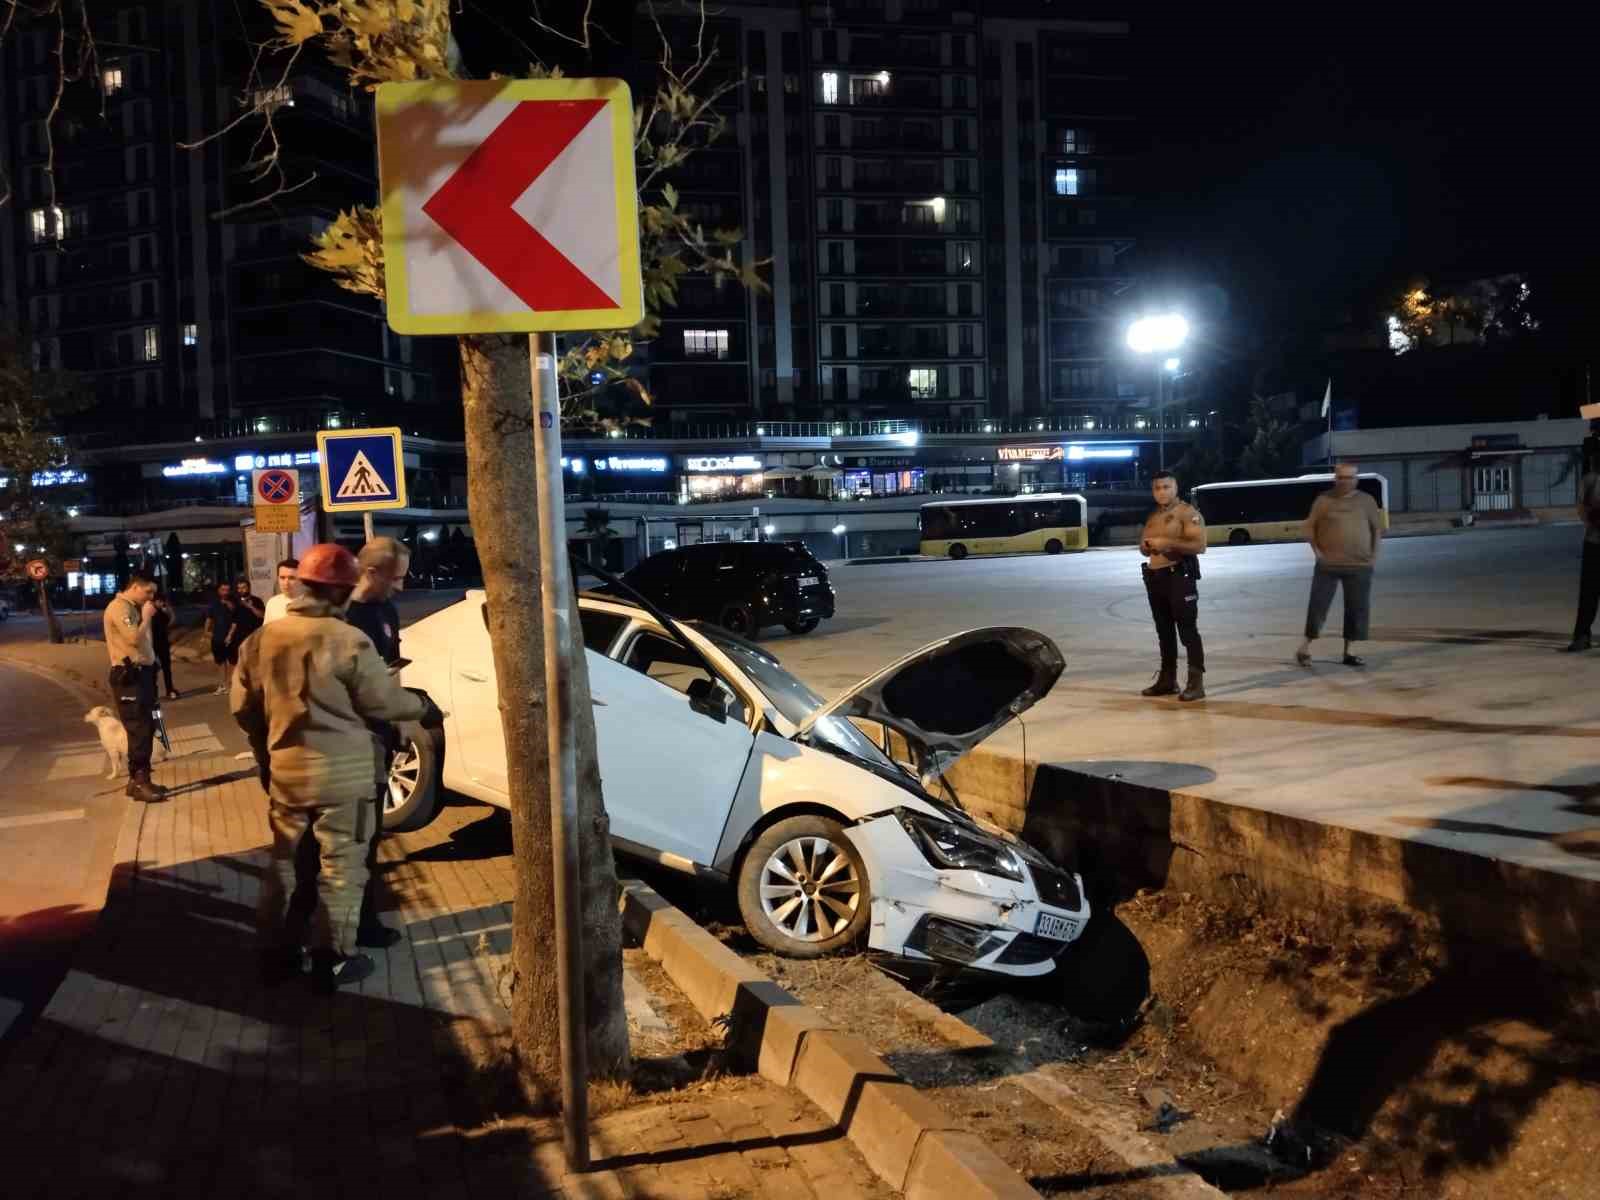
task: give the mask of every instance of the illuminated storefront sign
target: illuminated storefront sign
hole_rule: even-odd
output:
[[[1059,445],[1042,446],[1000,447],[997,451],[999,461],[1039,462],[1063,460],[1065,453],[1064,447]]]
[[[663,473],[668,472],[670,465],[667,457],[625,457],[610,456],[594,459],[593,464],[596,471],[607,471]]]
[[[58,470],[43,470],[34,472],[32,477],[33,485],[37,487],[49,487],[62,485],[83,483],[88,480],[84,471],[72,469],[60,469]],[[0,476],[0,488],[8,487],[11,481],[9,476]]]
[[[188,458],[177,464],[169,464],[162,467],[162,476],[169,477],[210,476],[230,473],[230,469],[226,464],[202,458]]]
[[[314,451],[278,452],[267,454],[242,453],[235,456],[233,465],[235,471],[242,472],[273,467],[283,467],[288,468],[320,465],[320,458],[318,452]]]
[[[685,468],[692,472],[759,471],[764,470],[764,462],[756,455],[729,455],[727,456],[710,456],[690,457],[685,460]]]
[[[1067,447],[1066,459],[1070,461],[1099,460],[1130,460],[1136,457],[1138,448],[1131,446],[1101,445],[1087,446],[1080,444],[1074,444]]]

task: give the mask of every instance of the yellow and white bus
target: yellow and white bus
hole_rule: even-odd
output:
[[[1290,478],[1228,482],[1199,485],[1192,490],[1192,501],[1206,522],[1208,544],[1246,545],[1255,542],[1304,541],[1304,523],[1316,498],[1333,487],[1333,474],[1321,473]],[[1357,487],[1378,502],[1385,529],[1389,524],[1387,478],[1374,473],[1358,474]]]
[[[970,554],[1042,553],[1055,554],[1068,550],[1088,549],[1087,506],[1084,496],[1073,494],[1039,494],[927,503],[920,508],[921,554],[962,560]]]

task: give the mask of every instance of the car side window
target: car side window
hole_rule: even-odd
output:
[[[584,645],[588,649],[607,656],[613,644],[627,621],[623,616],[598,610],[580,609],[580,620]]]
[[[623,659],[625,665],[686,696],[696,681],[704,681],[726,692],[726,685],[708,670],[698,657],[692,655],[674,640],[649,632],[643,632],[636,637]],[[728,714],[730,719],[741,722],[746,720],[744,703],[735,695],[730,695]]]

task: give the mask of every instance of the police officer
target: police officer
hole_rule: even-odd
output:
[[[103,615],[104,636],[111,664],[109,680],[118,713],[127,735],[129,780],[125,794],[147,804],[164,798],[166,790],[152,783],[150,774],[155,726],[156,690],[156,657],[152,643],[155,585],[145,574],[133,573],[126,588],[109,603]]]
[[[364,634],[343,619],[344,609],[360,576],[354,555],[334,543],[313,546],[299,562],[299,578],[305,594],[290,603],[288,616],[263,628],[244,642],[232,687],[230,710],[250,741],[270,799],[269,818],[273,838],[271,867],[263,880],[260,915],[265,942],[262,967],[270,980],[300,964],[299,931],[287,924],[286,899],[297,884],[309,883],[302,848],[313,838],[321,854],[315,886],[319,907],[311,928],[313,984],[324,993],[370,974],[372,960],[354,951],[359,906],[367,875],[367,846],[373,822],[372,785],[380,748],[368,722],[437,719],[440,714],[431,703],[402,689]]]
[[[1147,518],[1141,534],[1140,552],[1150,560],[1142,567],[1145,586],[1157,632],[1161,658],[1159,672],[1153,684],[1140,693],[1148,698],[1178,694],[1181,702],[1204,700],[1204,650],[1197,627],[1199,566],[1197,558],[1207,547],[1203,517],[1193,506],[1178,500],[1177,479],[1171,472],[1161,471],[1152,477],[1152,494],[1157,507]],[[1177,645],[1181,639],[1188,662],[1187,681],[1180,694],[1177,682]]]

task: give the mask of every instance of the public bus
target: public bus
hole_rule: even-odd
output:
[[[1192,501],[1206,522],[1208,544],[1246,545],[1255,542],[1296,541],[1305,539],[1304,524],[1317,497],[1332,488],[1334,476],[1326,472],[1284,479],[1250,480],[1199,485],[1192,490]],[[1374,473],[1359,473],[1357,487],[1377,501],[1385,529],[1389,524],[1387,478]]]
[[[1085,497],[1075,494],[1037,494],[926,503],[919,509],[920,553],[930,556],[945,556],[959,560],[971,554],[1042,553],[1055,554],[1068,550],[1084,550],[1088,548],[1087,507]]]

